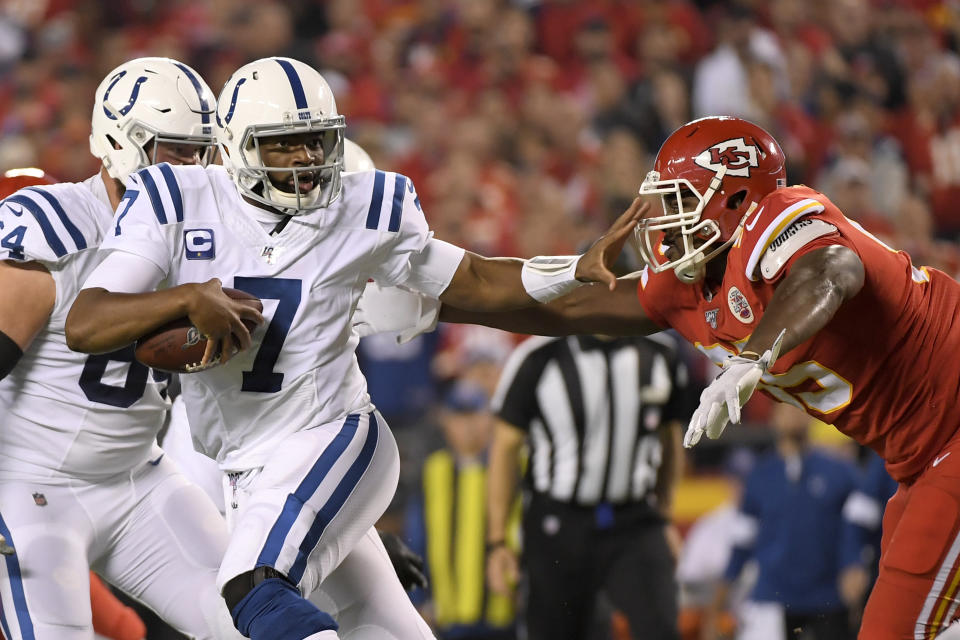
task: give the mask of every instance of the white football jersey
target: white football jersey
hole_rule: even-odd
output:
[[[119,250],[144,256],[166,273],[165,287],[219,278],[224,286],[243,290],[262,299],[266,323],[253,332],[253,346],[221,367],[180,377],[195,443],[225,469],[243,469],[261,466],[279,441],[292,433],[373,408],[354,352],[358,339],[351,329],[350,317],[369,278],[387,286],[405,281],[410,272],[410,255],[421,251],[431,236],[411,181],[400,174],[378,171],[344,174],[342,196],[329,207],[289,218],[283,228],[272,235],[262,222],[265,211],[245,202],[223,167],[171,167],[161,164],[132,175],[127,189],[140,195],[118,209],[112,234],[101,244],[104,251]]]
[[[68,312],[84,281],[99,261],[98,246],[114,216],[102,180],[98,174],[84,182],[25,188],[0,203],[0,260],[36,261],[47,268],[56,282],[56,301],[48,323],[34,340],[12,372],[0,382],[0,404],[5,412],[0,427],[0,477],[44,476],[101,477],[124,471],[143,461],[150,453],[169,404],[162,393],[167,381],[133,359],[133,346],[106,355],[88,355],[71,351],[66,344],[64,325]]]

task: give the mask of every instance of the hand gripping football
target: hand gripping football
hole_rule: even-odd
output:
[[[138,361],[151,368],[174,373],[191,373],[210,368],[219,364],[220,358],[218,352],[209,364],[201,368],[200,363],[206,348],[207,341],[191,323],[187,316],[167,323],[140,338],[135,345],[135,356]],[[223,292],[233,299],[249,305],[262,312],[263,308],[262,302],[257,297],[240,290],[224,287]],[[257,325],[250,320],[242,320],[251,333]]]

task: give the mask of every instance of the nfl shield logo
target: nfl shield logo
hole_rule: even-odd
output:
[[[705,319],[709,326],[713,329],[717,329],[718,309],[713,309],[705,311]]]
[[[286,248],[281,246],[264,246],[261,252],[261,257],[267,265],[275,265],[282,254],[283,254]]]
[[[34,493],[32,494],[35,504],[42,507],[48,504],[44,494],[40,493]]]

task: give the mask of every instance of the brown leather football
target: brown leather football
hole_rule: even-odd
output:
[[[167,323],[140,338],[135,345],[135,356],[138,361],[147,366],[158,370],[176,373],[191,373],[201,370],[200,365],[206,346],[206,340],[192,324],[187,316]],[[232,298],[257,309],[262,312],[263,306],[260,299],[244,291],[224,287],[223,292]],[[245,326],[252,332],[257,326],[252,322],[244,319]],[[208,369],[219,364],[219,353],[216,358],[203,369]]]

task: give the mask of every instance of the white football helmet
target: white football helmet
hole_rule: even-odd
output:
[[[344,117],[338,114],[332,90],[319,72],[302,62],[288,58],[273,57],[257,60],[238,69],[225,84],[217,102],[216,135],[223,163],[242,195],[289,215],[295,215],[330,206],[341,194],[341,176],[344,164]],[[261,158],[260,145],[263,138],[303,133],[319,131],[322,135],[323,157],[320,164],[294,167],[267,167]],[[293,174],[293,193],[279,188],[269,179],[268,172]],[[300,191],[300,177],[303,173],[310,176],[311,188],[305,192]]]
[[[214,96],[199,74],[185,64],[168,58],[146,57],[132,60],[119,66],[107,75],[96,90],[91,126],[90,152],[101,160],[111,177],[122,181],[131,173],[156,162],[156,143],[195,144],[201,146],[201,160],[206,163],[212,153],[214,142],[213,134]]]
[[[355,172],[375,170],[375,166],[370,156],[361,146],[349,139],[344,138],[344,172]]]

